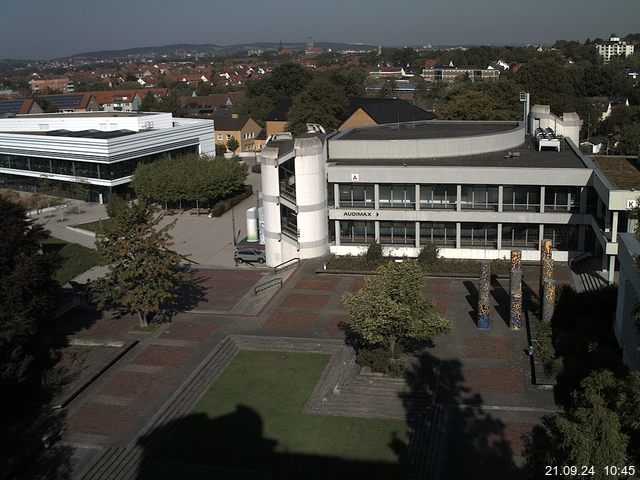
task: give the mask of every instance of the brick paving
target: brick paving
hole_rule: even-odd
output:
[[[139,399],[148,399],[152,397],[162,385],[165,379],[163,375],[159,374],[124,371],[119,371],[97,392],[102,395],[118,396]]]
[[[114,436],[119,434],[129,425],[138,409],[137,407],[129,406],[114,405],[99,403],[87,402],[80,407],[67,421],[67,431],[75,433],[81,433],[99,435]]]
[[[233,270],[203,270],[200,285],[205,287],[208,303],[199,305],[211,310],[212,314],[180,314],[169,324],[146,336],[139,336],[141,343],[74,402],[68,412],[69,442],[89,442],[82,434],[104,435],[106,444],[119,448],[136,441],[135,431],[142,430],[150,418],[176,393],[198,364],[229,334],[253,335],[258,337],[317,338],[344,339],[343,323],[348,321],[348,312],[339,300],[346,291],[355,291],[363,285],[363,276],[314,274],[323,261],[308,261],[303,263],[281,289],[270,292],[273,298],[258,315],[234,315],[231,311],[262,277],[265,272],[245,268]],[[435,345],[425,350],[424,368],[433,369],[437,381],[429,383],[428,388],[436,390],[433,401],[451,417],[440,434],[430,438],[444,449],[437,461],[442,463],[440,478],[507,478],[514,472],[514,462],[523,454],[521,437],[544,413],[553,410],[553,393],[535,389],[531,384],[527,357],[523,352],[527,344],[526,330],[510,331],[497,303],[504,298],[506,281],[502,279],[493,285],[491,328],[483,332],[476,328],[477,281],[465,279],[430,278],[423,291],[436,301],[437,310],[453,322],[452,332],[435,340]],[[104,318],[92,321],[86,330],[120,338],[130,338],[129,329],[135,322],[134,318],[116,320]],[[525,271],[525,281],[530,288],[525,294],[526,304],[537,294],[536,268]],[[458,410],[456,406],[467,404],[478,410]],[[492,459],[489,463],[483,459],[488,450]],[[78,328],[72,321],[69,328]]]
[[[131,362],[135,364],[155,366],[161,366],[177,368],[182,367],[194,352],[193,348],[177,346],[157,345],[149,345]]]

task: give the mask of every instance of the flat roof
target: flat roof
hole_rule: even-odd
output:
[[[114,112],[96,111],[94,112],[70,112],[64,113],[32,114],[18,115],[14,118],[20,119],[21,118],[54,118],[58,117],[62,118],[71,117],[136,117],[158,115],[164,114],[161,112]]]
[[[614,156],[593,156],[593,160],[597,168],[604,174],[615,189],[625,190],[640,189],[640,172],[638,169],[638,162],[636,157]]]
[[[81,138],[104,139],[108,139],[117,138],[141,132],[138,132],[124,129],[107,131],[93,130],[72,131],[61,129],[57,130],[26,132],[4,132],[0,131],[0,133],[6,133],[20,135],[36,135],[43,136],[66,137]]]
[[[380,125],[368,127],[357,127],[349,130],[333,140],[395,140],[418,139],[434,139],[466,137],[487,135],[507,132],[518,128],[518,122],[489,122],[467,121],[427,121],[425,122],[411,122]]]
[[[531,137],[526,137],[525,143],[518,148],[496,152],[452,157],[404,159],[400,158],[384,159],[344,159],[330,158],[327,162],[345,166],[431,166],[460,167],[491,167],[532,168],[587,168],[580,158],[571,148],[565,140],[561,140],[561,152],[547,150],[535,151]],[[509,156],[509,152],[519,152],[519,157]]]

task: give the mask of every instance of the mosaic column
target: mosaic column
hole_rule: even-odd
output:
[[[539,297],[542,298],[544,285],[543,286],[544,276],[543,267],[545,259],[552,259],[552,241],[548,239],[543,239],[541,242],[540,272],[539,293]]]
[[[511,258],[510,262],[511,266],[511,270],[521,270],[522,262],[522,251],[520,250],[511,250]]]
[[[544,282],[544,292],[542,308],[542,318],[544,322],[549,323],[554,315],[556,293],[556,289],[558,282],[552,279],[546,279]]]
[[[490,304],[490,282],[491,278],[490,263],[485,261],[486,262],[481,262],[480,269],[479,296],[478,306],[477,327],[480,329],[488,329],[490,326],[490,316],[489,312]]]
[[[523,316],[522,309],[522,272],[521,268],[516,270],[511,270],[510,275],[510,281],[511,285],[510,294],[510,309],[509,322],[511,330],[517,330],[521,329]]]

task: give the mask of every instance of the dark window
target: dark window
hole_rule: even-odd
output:
[[[374,208],[374,185],[370,184],[339,184],[340,200],[340,207]]]
[[[379,208],[394,208],[415,209],[415,185],[411,184],[384,184],[379,186]]]
[[[341,243],[369,244],[375,242],[375,222],[355,221],[340,221],[340,239]]]
[[[461,246],[480,247],[497,248],[497,224],[487,224],[461,223]]]
[[[505,248],[513,247],[524,248],[537,249],[539,245],[539,228],[537,225],[519,224],[503,224],[502,231],[502,247]]]
[[[396,244],[409,245],[415,245],[415,222],[380,222],[380,243],[385,244],[398,245]]]
[[[540,187],[530,186],[505,186],[503,190],[503,211],[540,211]]]
[[[491,210],[498,210],[498,186],[476,185],[463,185],[462,190],[461,205],[462,209]]]
[[[456,248],[456,223],[443,223],[421,222],[420,225],[420,245],[433,244],[439,246]]]
[[[456,205],[457,189],[456,185],[420,185],[420,209],[455,209]]]

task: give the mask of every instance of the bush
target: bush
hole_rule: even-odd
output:
[[[361,366],[368,366],[372,371],[382,373],[388,373],[391,357],[391,353],[388,349],[381,347],[364,347],[359,349],[357,355],[357,363]]]
[[[380,262],[383,258],[383,251],[382,246],[378,243],[374,241],[368,248],[366,255],[366,260],[369,262]]]
[[[260,174],[261,172],[261,164],[257,164],[253,166],[252,166],[251,170],[253,173],[257,173]]]
[[[439,255],[439,250],[437,246],[432,244],[426,244],[422,249],[418,256],[418,260],[422,265],[427,266],[433,265],[438,259]]]
[[[536,346],[534,354],[542,360],[543,362],[548,363],[553,361],[555,357],[555,351],[552,339],[552,329],[550,324],[539,320],[537,323]]]

